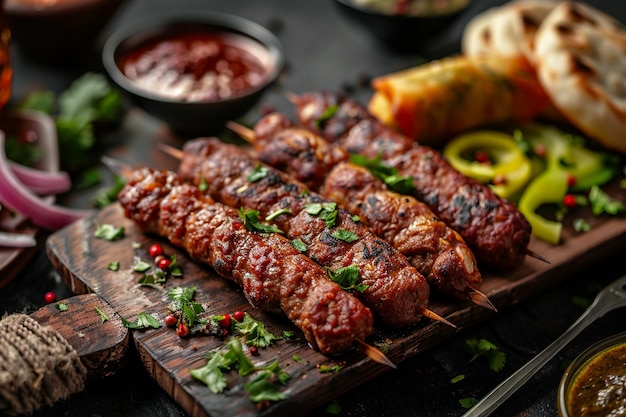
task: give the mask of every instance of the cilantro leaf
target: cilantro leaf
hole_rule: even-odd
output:
[[[144,312],[140,312],[137,317],[137,319],[135,322],[131,322],[124,318],[122,318],[122,322],[124,326],[130,329],[142,330],[143,329],[152,328],[156,329],[160,327],[158,320],[154,317]]]
[[[339,109],[338,105],[333,105],[326,107],[326,108],[321,116],[317,119],[316,119],[314,123],[316,127],[320,128],[324,128],[323,127],[327,121],[335,115]]]
[[[256,320],[246,313],[243,320],[240,322],[235,322],[235,328],[242,334],[247,345],[264,348],[270,345],[275,341],[281,339],[267,330],[264,324]]]
[[[603,213],[614,215],[626,210],[626,206],[619,201],[614,199],[607,194],[598,186],[594,185],[590,189],[588,198],[594,215],[599,215]]]
[[[355,241],[359,239],[359,237],[354,233],[344,229],[339,229],[330,234],[332,237],[336,239],[344,241],[350,243]]]
[[[478,401],[476,398],[472,397],[467,397],[459,400],[460,405],[464,408],[467,409],[469,409],[476,405]]]
[[[472,362],[481,356],[486,358],[489,367],[493,372],[498,372],[504,368],[506,361],[506,354],[497,348],[498,347],[491,342],[485,339],[467,339],[465,343],[466,348],[472,356],[469,362]]]
[[[254,170],[247,175],[247,181],[250,182],[256,182],[261,180],[266,177],[270,173],[270,169],[260,163],[254,168]]]
[[[93,201],[94,205],[98,208],[102,208],[116,201],[119,193],[126,184],[126,180],[122,177],[117,175],[114,177],[114,181],[111,186],[101,189],[94,198]]]
[[[103,312],[96,306],[94,309],[98,314],[100,316],[101,322],[105,322],[109,320],[108,316]]]
[[[228,370],[233,363],[231,359],[225,357],[223,353],[217,352],[212,354],[207,362],[204,366],[190,370],[191,376],[204,383],[212,393],[222,393],[227,386],[227,382],[222,370]]]
[[[337,203],[333,202],[325,202],[323,203],[308,203],[304,205],[304,210],[309,214],[320,218],[326,222],[326,226],[330,228],[334,226],[336,222],[336,217],[338,213]]]
[[[290,241],[290,243],[300,252],[306,252],[308,248],[307,247],[307,246],[301,239],[297,238]]]
[[[351,266],[335,269],[337,270],[328,270],[328,273],[331,279],[339,285],[343,289],[347,291],[354,291],[361,292],[365,291],[368,287],[368,285],[362,284],[359,283],[359,267],[356,265],[351,265]]]
[[[259,211],[255,210],[245,210],[243,207],[239,209],[239,217],[244,220],[244,224],[248,230],[261,233],[283,233],[277,226],[265,223],[262,223],[259,219]]]
[[[380,155],[374,158],[368,158],[364,156],[355,154],[351,154],[349,158],[350,162],[356,165],[366,168],[373,175],[379,179],[393,191],[403,194],[410,194],[415,188],[412,178],[408,176],[397,176],[397,169],[386,165],[382,161],[382,156]]]
[[[105,224],[101,225],[97,225],[94,235],[95,238],[108,240],[111,241],[121,239],[125,236],[125,231],[124,227],[116,227],[110,224]]]

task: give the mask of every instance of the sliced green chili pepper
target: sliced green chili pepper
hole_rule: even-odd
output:
[[[490,184],[494,192],[504,198],[508,198],[520,192],[530,179],[532,172],[531,162],[517,145],[512,136],[502,132],[485,130],[463,134],[453,139],[444,149],[444,155],[451,165],[464,175],[471,177],[482,183]],[[485,153],[490,157],[488,162],[475,160],[475,155],[479,152]]]
[[[545,171],[532,181],[527,187],[520,199],[518,207],[520,211],[527,219],[531,225],[533,235],[547,242],[555,245],[559,243],[562,229],[562,223],[549,220],[536,212],[544,204],[556,203],[557,204],[561,203],[568,189],[568,178],[569,174],[563,169],[550,169]]]

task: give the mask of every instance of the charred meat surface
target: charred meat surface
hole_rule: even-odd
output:
[[[465,299],[481,285],[482,279],[474,255],[457,232],[450,228],[442,221],[423,203],[410,196],[402,195],[388,190],[384,183],[366,169],[348,162],[349,154],[311,131],[295,126],[284,114],[272,113],[259,120],[254,129],[254,144],[256,153],[261,160],[287,173],[354,214],[359,215],[361,219],[375,234],[388,242],[408,258],[412,265],[426,277],[432,289],[457,298]]]
[[[166,237],[173,244],[185,249],[192,259],[205,263],[213,267],[217,273],[238,283],[252,306],[269,311],[284,313],[304,334],[308,342],[322,353],[333,354],[345,351],[352,347],[355,339],[363,339],[372,333],[373,319],[372,312],[351,294],[343,290],[329,278],[325,270],[295,249],[287,239],[276,233],[262,234],[247,230],[237,210],[214,201],[199,191],[197,187],[182,182],[175,173],[145,168],[135,171],[118,197],[126,216],[135,222],[142,231]]]
[[[282,172],[261,163],[238,146],[223,143],[217,139],[197,139],[186,142],[179,172],[181,178],[195,184],[206,183],[205,192],[213,198],[232,207],[258,211],[260,219],[271,219],[271,223],[278,227],[288,239],[302,242],[306,255],[330,271],[336,271],[348,268],[358,268],[358,283],[363,291],[353,291],[372,311],[376,320],[391,326],[399,327],[415,323],[419,320],[428,302],[429,288],[425,278],[410,264],[406,258],[385,241],[377,237],[364,225],[354,219],[352,215],[319,195],[311,192],[303,185]]]
[[[440,153],[431,148],[417,144],[409,138],[384,125],[368,113],[366,108],[353,100],[328,92],[305,93],[295,100],[296,112],[301,123],[348,152],[363,155],[371,158],[380,156],[384,163],[398,170],[398,175],[409,176],[413,179],[415,187],[414,196],[428,205],[435,214],[460,234],[472,250],[479,262],[488,267],[504,270],[512,269],[523,263],[530,240],[531,230],[530,224],[512,203],[499,197],[486,186],[464,176],[450,166]]]

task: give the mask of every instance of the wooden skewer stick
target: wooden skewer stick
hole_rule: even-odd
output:
[[[397,369],[397,367],[394,363],[390,361],[384,353],[377,348],[367,343],[360,339],[356,338],[355,341],[356,346],[367,356],[371,359],[378,363],[388,366],[394,369]]]
[[[548,264],[552,263],[551,262],[545,258],[533,251],[529,249],[526,249],[526,255],[527,255],[539,260]]]
[[[476,304],[486,308],[498,312],[497,308],[494,306],[486,295],[480,291],[474,288],[471,288],[471,292],[468,294],[472,302]]]
[[[457,326],[438,314],[433,311],[426,308],[421,308],[420,311],[421,315],[430,319],[441,322],[450,326],[454,328],[457,328]]]
[[[255,144],[255,136],[253,130],[242,125],[231,121],[228,121],[225,126],[234,132],[247,142],[251,144]]]

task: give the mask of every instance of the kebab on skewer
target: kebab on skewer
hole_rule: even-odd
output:
[[[417,144],[411,139],[385,125],[373,117],[364,106],[342,95],[326,92],[313,92],[292,97],[299,121],[305,126],[352,154],[359,154],[369,158],[380,158],[383,163],[397,170],[398,175],[412,177],[414,184],[413,195],[429,206],[436,215],[459,233],[471,249],[481,265],[500,270],[511,270],[522,264],[527,254],[542,259],[528,249],[531,233],[531,225],[510,201],[500,198],[489,187],[459,173],[435,149]]]
[[[134,221],[142,231],[165,237],[173,244],[186,250],[192,259],[208,264],[219,274],[234,281],[241,286],[246,297],[253,306],[272,312],[282,312],[303,332],[306,339],[313,347],[326,354],[332,354],[344,352],[370,335],[373,327],[373,316],[370,310],[352,294],[340,288],[338,284],[331,280],[325,270],[294,248],[286,238],[277,233],[260,234],[248,229],[236,209],[215,202],[193,185],[184,182],[173,172],[144,168],[133,172],[118,197],[126,217]]]
[[[386,240],[407,257],[413,266],[426,277],[432,289],[459,299],[471,299],[478,304],[491,309],[495,309],[486,296],[478,290],[482,280],[475,258],[459,234],[437,218],[427,206],[412,197],[399,194],[387,189],[384,183],[365,168],[349,163],[349,154],[310,131],[294,125],[284,114],[272,113],[261,119],[255,126],[263,140],[257,140],[255,132],[237,124],[229,123],[229,127],[253,144],[257,156],[264,162],[289,174],[312,189],[318,191],[325,197],[336,202],[351,213],[359,215],[362,221],[377,235]]]
[[[364,225],[346,211],[337,207],[336,203],[324,199],[284,173],[263,164],[238,146],[224,143],[215,138],[186,141],[180,157],[179,175],[183,180],[200,186],[206,194],[218,201],[234,208],[244,208],[257,212],[259,218],[268,219],[309,257],[328,270],[354,271],[354,281],[350,285],[356,295],[372,312],[379,323],[395,327],[402,327],[416,323],[424,316],[455,327],[452,323],[427,308],[430,292],[426,279],[410,264],[406,258],[385,241],[377,237]]]

